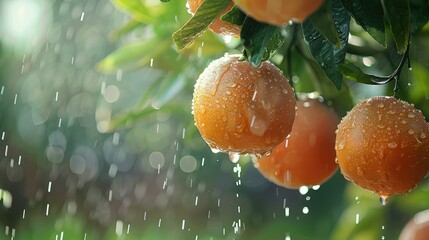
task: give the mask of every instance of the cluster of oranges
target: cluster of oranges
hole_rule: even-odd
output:
[[[196,125],[205,140],[213,150],[227,152],[231,154],[251,154],[256,155],[255,165],[264,176],[276,184],[289,188],[319,185],[331,177],[339,166],[345,178],[385,199],[394,194],[404,194],[414,188],[425,176],[429,170],[429,126],[422,113],[411,104],[392,97],[376,97],[360,102],[340,121],[334,111],[318,100],[307,96],[295,98],[295,93],[282,72],[269,62],[263,62],[259,68],[255,68],[248,61],[240,61],[240,55],[226,55],[211,63],[200,76],[195,85],[193,103],[193,111]],[[281,25],[291,20],[302,21],[321,5],[322,0],[302,0],[288,1],[287,9],[283,0],[262,1],[234,0],[238,7],[251,16],[258,20],[277,25]],[[240,30],[223,24],[219,18],[210,27],[214,32],[226,34],[231,29],[234,36]],[[202,0],[189,0],[190,11],[195,12]]]
[[[226,55],[211,63],[200,76],[195,85],[193,103],[193,111],[196,125],[202,136],[213,150],[241,154],[253,154],[259,157],[255,163],[261,173],[276,184],[290,188],[305,186],[319,185],[333,175],[339,165],[344,176],[358,185],[375,193],[385,199],[394,194],[405,194],[416,186],[424,177],[429,169],[429,126],[422,113],[413,106],[393,97],[373,97],[358,104],[340,121],[334,112],[318,100],[307,97],[300,97],[296,101],[294,92],[285,76],[272,63],[264,62],[260,68],[254,68],[249,62],[240,60],[238,55]]]

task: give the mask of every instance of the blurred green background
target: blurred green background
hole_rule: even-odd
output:
[[[108,1],[86,0],[2,0],[0,6],[0,193],[0,239],[238,239],[396,239],[405,223],[416,213],[429,207],[429,182],[425,179],[419,187],[405,196],[392,197],[387,206],[381,206],[377,196],[346,181],[338,171],[331,179],[319,187],[288,190],[270,183],[258,173],[248,157],[242,156],[238,164],[231,163],[226,154],[213,154],[202,139],[194,125],[191,109],[192,92],[195,81],[208,63],[226,52],[239,53],[243,47],[238,39],[222,38],[208,31],[189,48],[178,54],[170,36],[190,18],[183,0],[162,3],[157,0],[116,0]],[[392,94],[393,85],[370,86],[346,80],[340,93],[309,57],[301,39],[297,39],[297,48],[293,50],[291,70],[281,63],[285,55],[280,52],[272,59],[292,80],[297,92],[319,92],[341,117],[359,100],[376,95]],[[398,97],[413,103],[429,117],[429,27],[426,26],[412,41],[410,52],[412,68],[403,70]],[[396,68],[399,58],[392,49],[383,49],[355,24],[352,28],[350,60],[370,73],[387,74]],[[288,28],[284,34],[292,34]]]

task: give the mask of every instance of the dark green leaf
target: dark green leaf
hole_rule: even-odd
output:
[[[172,0],[159,0],[162,2],[170,2]]]
[[[341,0],[344,7],[362,28],[366,31],[379,43],[386,48],[385,33],[383,7],[380,0],[356,0],[352,1],[348,0]]]
[[[397,49],[398,53],[402,54],[406,51],[408,44],[409,40],[410,28],[410,7],[409,0],[381,0],[383,7],[385,15],[391,28],[392,33]]]
[[[243,23],[246,17],[246,13],[245,15],[237,6],[234,6],[231,10],[221,17],[221,20],[228,22],[235,25],[241,26]]]
[[[350,17],[348,13],[344,8],[339,0],[333,0],[332,5],[332,17],[334,20],[340,40],[341,47],[337,48],[320,33],[310,20],[303,23],[303,28],[304,38],[309,48],[311,53],[317,62],[325,72],[337,89],[341,89],[342,78],[343,76],[337,65],[344,62],[348,37],[350,29]]]
[[[425,0],[410,0],[411,22],[411,33],[414,34],[418,33],[423,26],[429,21],[429,1]]]
[[[314,13],[310,16],[308,21],[311,21],[312,25],[322,34],[333,44],[337,47],[341,47],[341,45],[337,30],[331,13],[332,9],[332,0],[326,0],[320,8]]]
[[[230,4],[231,0],[204,0],[201,4],[195,13],[188,22],[185,23],[185,25],[173,34],[173,40],[176,45],[177,49],[180,50],[186,47],[191,44],[197,37],[201,35],[214,20],[224,11],[226,7]]]
[[[245,49],[245,53],[252,65],[256,67],[260,65],[262,61],[266,60],[275,52],[276,52],[283,42],[283,38],[279,36],[281,36],[279,28],[275,26],[259,22],[249,17],[247,17],[244,22],[242,27],[241,34],[241,39]]]
[[[351,80],[362,83],[367,84],[372,84],[376,85],[375,84],[371,79],[373,78],[370,75],[366,74],[358,67],[352,63],[348,62],[344,62],[346,63],[339,64],[338,66],[340,70],[344,75],[346,77]]]

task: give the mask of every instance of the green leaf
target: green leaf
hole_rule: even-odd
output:
[[[140,22],[133,19],[131,19],[131,20],[113,32],[112,32],[110,36],[111,40],[116,41],[123,36],[138,28],[139,27],[143,26],[142,25]]]
[[[114,5],[118,8],[127,11],[134,19],[143,23],[150,23],[154,21],[155,19],[153,12],[155,9],[154,7],[150,8],[149,8],[140,0],[113,0]]]
[[[178,111],[174,114],[180,115],[181,114],[185,114],[182,110],[181,104],[172,100],[185,88],[187,79],[184,73],[179,74],[171,73],[155,80],[144,92],[140,102],[135,106],[133,110],[129,110],[119,114],[110,121],[106,131],[109,132],[119,128],[131,126],[136,122],[145,118],[161,109],[167,112]]]
[[[410,28],[410,7],[409,0],[381,0],[383,7],[385,15],[391,28],[392,33],[397,49],[397,53],[401,54],[405,53],[408,45],[409,40]]]
[[[344,196],[347,201],[347,204],[334,229],[332,235],[329,239],[336,240],[341,240],[345,239],[349,240],[370,239],[375,239],[376,236],[380,236],[381,230],[380,224],[381,226],[387,214],[387,208],[382,206],[379,201],[379,197],[371,192],[361,188],[355,184],[349,183],[346,189],[345,196]]]
[[[149,39],[145,40],[139,42],[126,45],[116,50],[98,63],[97,68],[100,72],[107,73],[114,73],[118,69],[123,68],[127,68],[131,65],[140,64],[138,65],[146,64],[151,58],[155,57],[155,53],[156,53],[165,48],[168,47],[169,42],[165,41],[160,41],[158,38],[154,37]]]
[[[425,0],[410,0],[410,7],[411,15],[410,13],[411,21],[411,33],[414,34],[418,33],[425,24],[428,23],[429,19],[429,1]]]
[[[429,93],[429,81],[427,81],[429,70],[429,68],[422,62],[413,62],[410,80],[411,85],[407,86],[407,92],[409,95],[409,99],[414,103],[425,101],[428,93]]]
[[[343,63],[338,65],[338,66],[340,70],[344,75],[346,77],[351,80],[362,83],[367,84],[375,85],[375,83],[371,80],[371,76],[367,74],[366,74],[358,67],[352,63],[350,62],[347,62]]]
[[[259,22],[255,20],[250,17],[247,17],[244,22],[242,27],[241,34],[241,39],[244,46],[246,55],[249,61],[256,67],[260,66],[261,62],[268,59],[273,53],[277,51],[279,47],[283,44],[283,39],[280,33],[280,29],[276,26],[271,25]]]
[[[423,184],[425,185],[420,185],[418,188],[414,189],[409,193],[408,193],[406,197],[397,198],[396,205],[402,210],[406,212],[417,212],[428,209],[429,208],[429,204],[427,200],[429,197],[429,188],[428,184]]]
[[[379,43],[386,48],[385,31],[384,18],[383,7],[380,0],[356,0],[352,1],[348,0],[341,0],[344,7],[360,26],[367,32]]]
[[[194,40],[204,32],[207,28],[225,9],[231,2],[231,0],[205,0],[199,7],[196,12],[191,18],[188,22],[177,31],[173,35],[173,40],[176,45],[177,49],[180,50],[192,44]]]
[[[333,18],[331,14],[332,6],[332,0],[326,0],[320,8],[314,13],[309,17],[309,20],[318,31],[322,34],[333,44],[337,47],[341,47],[341,43],[338,34]]]
[[[228,22],[235,25],[241,26],[243,23],[246,17],[246,13],[245,15],[237,6],[234,6],[233,8],[224,15],[221,18],[222,21]]]
[[[347,11],[343,7],[340,0],[333,0],[332,5],[332,11],[331,13],[340,39],[341,47],[337,48],[320,33],[311,21],[305,21],[302,26],[305,41],[308,46],[313,57],[333,83],[337,89],[341,90],[342,80],[343,76],[337,65],[344,62],[348,37],[350,29],[350,17]]]
[[[170,74],[170,75],[166,77],[163,81],[163,83],[160,87],[159,91],[155,98],[152,101],[152,106],[155,108],[159,109],[176,96],[185,87],[186,83],[186,78],[184,74]]]

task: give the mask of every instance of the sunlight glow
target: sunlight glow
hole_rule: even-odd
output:
[[[48,4],[44,1],[20,0],[8,0],[0,2],[0,40],[7,45],[12,47],[17,50],[24,52],[24,53],[29,52],[35,47],[40,44],[41,40],[46,33],[51,22],[52,16],[51,10]]]

